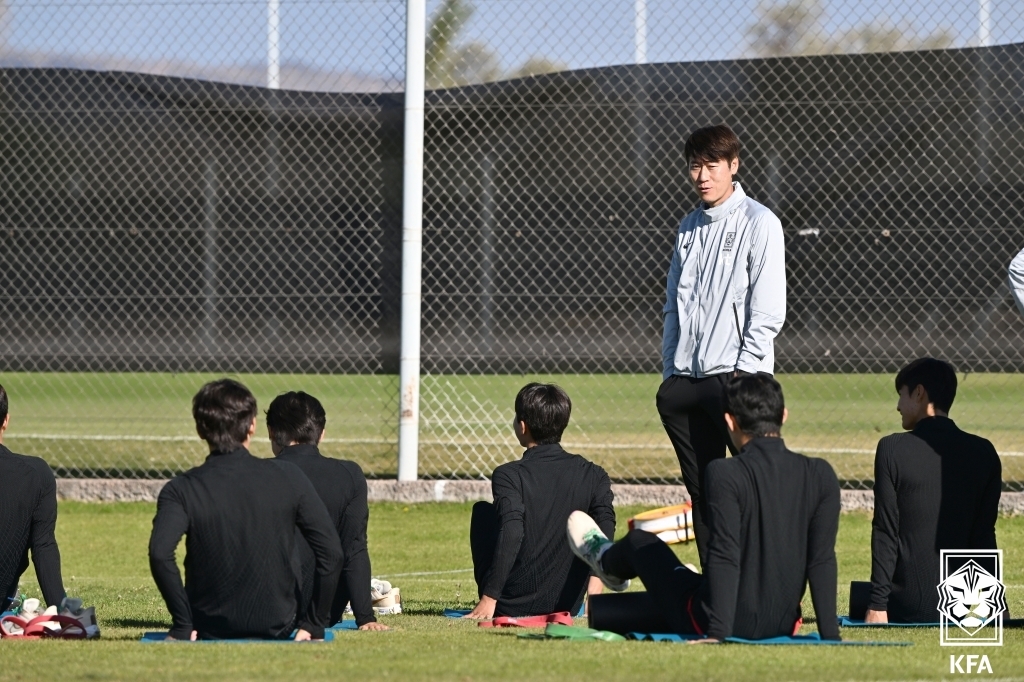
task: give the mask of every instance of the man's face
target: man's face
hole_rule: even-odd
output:
[[[733,175],[738,171],[739,159],[728,160],[703,161],[696,159],[692,159],[689,167],[691,180],[696,191],[701,200],[709,207],[717,206],[730,196],[733,189],[732,181]]]
[[[520,419],[518,415],[515,415],[513,421],[513,428],[517,439],[522,447],[528,447],[529,443],[529,438],[526,433],[526,423]]]
[[[928,404],[926,395],[922,386],[917,386],[912,392],[905,386],[900,388],[897,406],[897,411],[901,414],[902,422],[902,427],[906,430],[910,430],[914,429],[919,421],[928,416],[927,409]]]

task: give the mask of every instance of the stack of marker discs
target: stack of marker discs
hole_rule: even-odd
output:
[[[642,530],[656,534],[664,543],[671,544],[690,541],[694,539],[692,517],[692,506],[688,503],[656,509],[641,513],[628,520],[628,528]]]

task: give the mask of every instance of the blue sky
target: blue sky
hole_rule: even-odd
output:
[[[9,11],[5,32],[7,45],[18,53],[60,55],[59,61],[71,66],[78,60],[100,57],[134,63],[168,60],[223,67],[263,64],[266,52],[266,1],[213,0],[206,2],[171,0],[7,0]],[[532,56],[542,56],[576,68],[633,62],[633,0],[476,0],[476,12],[464,34],[464,40],[480,40],[498,55],[505,69],[512,68]],[[401,78],[404,58],[404,1],[281,0],[281,62],[334,71],[347,71]],[[682,61],[737,58],[746,54],[745,30],[754,20],[757,0],[721,0],[709,12],[708,5],[689,0],[648,0],[648,61]],[[978,0],[940,0],[936,2],[889,0],[823,0],[827,15],[826,30],[845,28],[883,17],[921,32],[951,29],[959,46],[973,44],[978,31]],[[1024,7],[1013,0],[991,0],[994,43],[1016,42],[1024,39]],[[440,0],[428,0],[428,13],[436,8]]]

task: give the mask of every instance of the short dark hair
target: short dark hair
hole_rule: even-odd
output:
[[[916,359],[900,370],[895,379],[895,386],[898,393],[905,386],[910,393],[919,386],[923,386],[929,400],[937,409],[948,413],[954,401],[957,388],[957,379],[955,370],[952,365],[944,361],[929,357]]]
[[[734,377],[727,382],[725,393],[725,411],[734,417],[741,432],[753,437],[759,437],[780,432],[782,425],[785,406],[782,386],[769,374],[752,374]]]
[[[317,444],[325,428],[326,416],[323,406],[316,398],[304,392],[291,391],[277,396],[271,403],[266,413],[266,424],[275,444],[281,447],[286,447],[292,443],[307,444]]]
[[[565,391],[557,385],[532,382],[523,387],[516,396],[515,403],[516,420],[525,422],[536,444],[549,444],[558,443],[569,421],[571,412],[571,400]]]
[[[9,405],[7,392],[1,384],[0,387],[0,425],[6,418],[9,411]]]
[[[687,139],[684,146],[684,157],[688,163],[694,160],[705,162],[722,161],[731,161],[739,157],[741,146],[738,136],[725,124],[703,127],[692,132]]]
[[[257,405],[255,397],[244,385],[237,381],[225,378],[205,384],[193,398],[192,410],[198,432],[201,438],[217,451],[227,452],[241,447],[247,437],[249,428],[257,414]]]

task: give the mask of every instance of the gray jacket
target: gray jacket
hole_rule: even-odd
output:
[[[702,377],[737,371],[774,373],[774,340],[785,322],[786,294],[783,233],[779,219],[767,208],[747,197],[737,181],[733,194],[722,204],[713,208],[700,207],[684,217],[678,232],[667,280],[667,298],[664,310],[663,356],[664,379],[672,375]]]
[[[1021,314],[1024,315],[1024,250],[1022,250],[1012,261],[1009,267],[1009,276],[1008,281],[1010,289],[1016,301]]]

